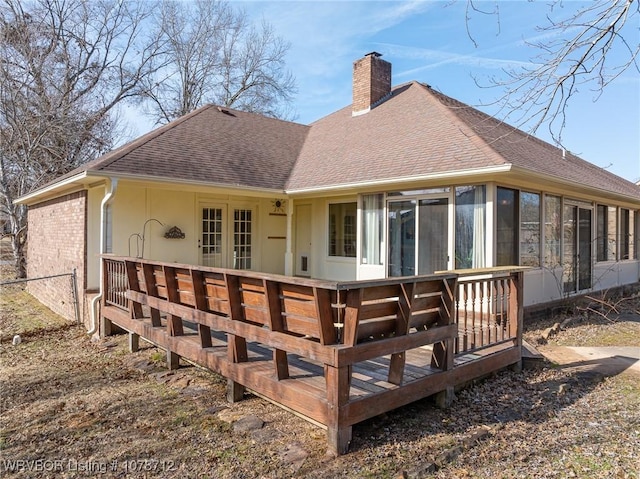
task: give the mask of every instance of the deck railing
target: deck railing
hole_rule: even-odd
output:
[[[458,289],[456,297],[456,322],[458,326],[458,336],[456,340],[455,350],[456,354],[470,352],[507,341],[515,341],[521,345],[522,315],[522,287],[523,275],[522,270],[510,268],[506,269],[497,269],[494,268],[472,272],[466,271],[458,276]]]
[[[126,292],[128,288],[128,283],[124,261],[115,259],[103,258],[103,269],[104,299],[106,304],[118,307],[124,309],[128,309],[128,301],[126,297]]]
[[[166,349],[169,367],[176,367],[181,356],[223,374],[229,381],[229,400],[240,400],[245,386],[325,426],[331,452],[345,453],[351,438],[351,425],[437,392],[449,398],[454,386],[521,360],[521,274],[509,272],[460,281],[455,273],[367,281],[335,282],[127,258],[104,257],[104,279],[103,325],[113,323],[130,332],[131,345],[137,345],[139,336]]]
[[[521,341],[518,337],[522,312],[522,271],[507,268],[473,272],[467,271],[458,276],[458,287],[455,297],[455,321],[458,326],[458,335],[455,341],[455,354],[466,353],[509,340]],[[105,303],[128,310],[129,306],[126,294],[128,283],[124,260],[105,257],[104,261],[105,283]],[[337,338],[342,338],[343,326],[341,317],[343,312],[339,310],[335,312],[336,318],[335,325]]]

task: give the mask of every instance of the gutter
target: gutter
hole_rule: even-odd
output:
[[[528,179],[534,178],[547,184],[551,183],[566,196],[572,196],[567,191],[567,187],[574,188],[577,195],[584,197],[589,201],[593,201],[593,197],[612,199],[634,206],[628,206],[633,209],[639,204],[640,194],[635,197],[613,190],[587,185],[574,180],[568,180],[554,175],[535,172],[521,167],[513,166],[512,172]],[[619,179],[624,180],[624,178],[618,177]]]
[[[489,167],[461,170],[450,171],[421,175],[402,177],[380,179],[341,184],[326,185],[317,187],[310,187],[286,189],[285,194],[290,195],[314,193],[326,193],[339,192],[345,190],[378,187],[385,187],[391,185],[399,185],[420,182],[425,182],[431,180],[453,180],[460,177],[479,176],[509,172],[514,167],[510,164],[504,164]]]
[[[107,191],[101,203],[100,214],[100,255],[106,253],[106,243],[105,239],[106,233],[106,217],[107,207],[112,201],[117,189],[118,183],[118,178],[107,178]],[[91,328],[87,333],[88,335],[92,335],[98,332],[99,326],[98,315],[99,317],[98,304],[102,300],[104,293],[103,289],[104,285],[102,280],[103,276],[103,262],[101,257],[100,260],[99,270],[100,286],[99,294],[91,300],[90,315],[92,324]]]
[[[172,186],[177,185],[181,185],[197,189],[207,188],[212,189],[222,189],[227,190],[234,194],[238,192],[243,194],[247,192],[252,192],[266,198],[273,196],[274,194],[279,195],[285,194],[284,190],[280,188],[270,188],[255,186],[248,186],[239,184],[225,183],[219,183],[203,180],[184,179],[147,175],[117,172],[117,178],[124,180],[153,183],[160,185],[167,185]],[[102,177],[110,179],[113,178],[100,171],[89,171],[88,173],[93,177],[98,178]]]
[[[51,192],[54,192],[62,187],[72,185],[76,182],[83,179],[87,178],[87,171],[83,171],[83,172],[65,179],[59,182],[56,182],[42,188],[26,194],[14,200],[14,204],[29,204],[31,199],[32,200]]]

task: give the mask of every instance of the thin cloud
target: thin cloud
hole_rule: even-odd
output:
[[[531,62],[509,59],[505,59],[483,56],[481,51],[477,54],[461,54],[430,49],[418,48],[395,44],[382,44],[390,54],[397,58],[402,58],[430,62],[427,64],[419,67],[401,71],[393,74],[399,78],[408,77],[415,77],[416,73],[422,72],[438,68],[445,65],[455,64],[456,65],[470,65],[477,68],[494,69],[500,69],[518,67],[531,67]]]

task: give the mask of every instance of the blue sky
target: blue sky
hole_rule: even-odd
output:
[[[547,2],[506,1],[498,2],[475,2],[482,9],[499,9],[499,15],[471,14],[468,26],[476,45],[469,37],[465,20],[466,1],[324,1],[261,1],[247,2],[232,0],[233,5],[244,9],[256,22],[263,18],[273,25],[277,33],[291,44],[286,63],[297,80],[298,92],[294,104],[298,122],[309,123],[351,103],[352,63],[370,50],[382,53],[384,59],[392,63],[392,84],[416,80],[429,84],[445,94],[492,114],[492,107],[482,107],[498,98],[502,92],[495,88],[479,88],[475,80],[488,84],[488,78],[502,74],[502,69],[528,63],[538,53],[523,42],[540,36],[534,25],[543,25],[548,9]],[[640,180],[640,74],[631,69],[609,85],[600,97],[585,87],[570,103],[567,121],[562,137],[564,146],[585,159],[629,180]],[[555,13],[564,16],[579,7],[582,3],[567,1]],[[552,138],[543,125],[535,135],[548,141]],[[638,45],[640,35],[637,24],[629,41]]]

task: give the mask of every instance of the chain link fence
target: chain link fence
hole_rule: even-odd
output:
[[[27,278],[2,281],[4,278],[0,275],[0,289],[16,287],[23,287],[43,304],[56,313],[68,319],[73,319],[76,323],[80,323],[80,309],[76,269],[71,272],[32,278]]]

